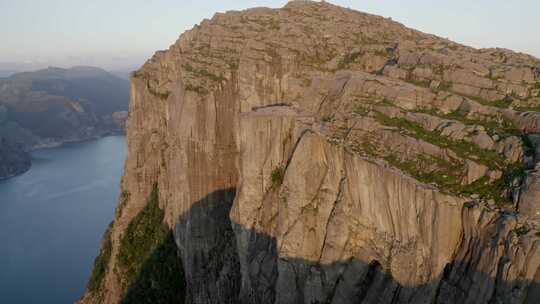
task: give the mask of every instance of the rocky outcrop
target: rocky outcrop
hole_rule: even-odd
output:
[[[374,159],[367,159],[331,142],[314,126],[285,116],[274,110],[273,114],[251,113],[243,116],[241,128],[241,174],[240,189],[231,213],[237,235],[238,251],[242,264],[243,292],[240,299],[247,303],[456,303],[522,302],[538,288],[535,282],[540,261],[537,237],[516,236],[517,215],[501,214],[473,205],[465,199],[446,195]],[[271,173],[276,168],[283,168],[281,180],[274,180]],[[261,245],[261,235],[267,237],[267,244]],[[287,146],[286,138],[290,138],[294,144]]]
[[[130,269],[144,269],[148,259],[125,259],[125,237],[144,212],[157,190],[164,221],[172,232],[183,270],[177,275],[185,284],[185,303],[534,303],[540,300],[540,243],[538,219],[529,214],[539,206],[536,183],[534,141],[525,135],[537,132],[536,97],[540,78],[539,59],[501,49],[477,50],[407,28],[388,19],[341,8],[324,2],[292,1],[281,9],[260,8],[217,15],[183,34],[169,50],[158,52],[133,76],[128,131],[128,153],[122,185],[123,195],[107,237],[111,252],[104,264],[102,256],[95,262],[104,267],[103,276],[89,288],[80,303],[121,303],[147,274],[142,270],[134,276]],[[131,242],[147,243],[153,233],[140,233]],[[139,303],[151,301],[141,295]]]

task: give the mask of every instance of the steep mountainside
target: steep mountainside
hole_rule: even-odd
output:
[[[0,137],[0,180],[15,176],[19,174],[23,173],[29,169],[31,164],[30,156],[19,146],[15,146],[10,142]]]
[[[112,133],[122,132],[127,113],[129,94],[129,83],[101,69],[89,67],[75,67],[70,69],[50,68],[34,72],[28,72],[16,74],[8,78],[0,79],[0,136],[6,144],[0,145],[0,153],[7,153],[8,147],[16,147],[24,152],[36,148],[60,144],[66,142],[84,140]],[[0,172],[0,178],[7,177]],[[16,170],[20,173],[26,170]],[[0,166],[5,164],[0,161]]]
[[[502,49],[474,49],[435,36],[415,31],[391,20],[319,2],[293,0],[282,9],[259,8],[238,12],[219,13],[187,32],[168,50],[158,52],[133,76],[128,125],[128,154],[117,213],[103,240],[101,253],[81,303],[487,303],[540,303],[540,164],[540,59]]]

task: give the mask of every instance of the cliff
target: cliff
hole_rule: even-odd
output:
[[[75,67],[68,69],[50,68],[33,72],[27,72],[15,74],[8,78],[0,79],[0,136],[11,148],[11,154],[21,158],[30,159],[26,153],[34,149],[59,145],[66,142],[82,141],[114,133],[123,133],[127,113],[129,94],[129,83],[101,69],[90,67]],[[19,170],[9,172],[24,173],[30,166],[18,166]],[[6,160],[0,159],[0,166],[7,166]],[[13,175],[0,173],[0,178],[5,178]],[[7,151],[7,144],[0,146],[0,150]]]
[[[132,78],[128,139],[128,153],[117,214],[106,234],[83,303],[537,303],[540,299],[540,182],[538,175],[540,116],[540,59],[503,49],[475,49],[410,29],[394,21],[321,2],[293,1],[281,9],[254,8],[248,11],[220,13],[185,32],[169,50],[157,52]]]

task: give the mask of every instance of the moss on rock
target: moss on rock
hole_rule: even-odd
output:
[[[100,253],[95,260],[93,270],[90,279],[87,284],[87,288],[90,292],[94,292],[98,291],[102,284],[108,267],[112,252],[112,243],[110,235],[111,225],[110,225],[106,232],[103,239],[101,248]]]
[[[171,230],[163,222],[164,212],[159,207],[158,187],[155,186],[144,209],[130,222],[120,241],[118,260],[126,290],[126,295],[121,303],[184,303],[185,285],[182,265]]]

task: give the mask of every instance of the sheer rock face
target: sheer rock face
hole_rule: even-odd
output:
[[[157,52],[133,77],[128,128],[128,155],[121,189],[129,195],[111,228],[112,253],[101,289],[85,293],[82,303],[119,303],[128,288],[117,254],[123,232],[144,205],[155,184],[159,185],[160,204],[174,235],[184,266],[188,303],[536,303],[540,298],[540,248],[538,218],[530,214],[540,203],[535,170],[527,168],[528,178],[511,172],[522,163],[532,163],[530,145],[523,140],[523,133],[538,133],[540,61],[530,56],[499,49],[477,50],[407,28],[390,20],[318,2],[294,1],[277,10],[263,8],[219,14],[184,33],[168,51]]]

